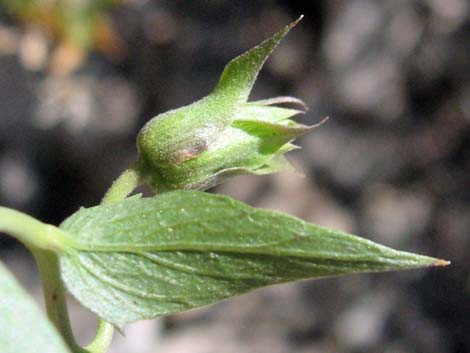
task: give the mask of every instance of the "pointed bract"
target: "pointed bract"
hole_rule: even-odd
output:
[[[282,39],[289,31],[299,23],[303,16],[300,16],[297,20],[288,25],[283,29],[270,38],[243,54],[234,59],[225,67],[214,93],[218,95],[228,95],[239,103],[246,102],[259,72],[266,60]]]

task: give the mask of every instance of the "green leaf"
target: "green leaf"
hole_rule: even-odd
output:
[[[298,105],[304,111],[308,110],[308,108],[305,103],[300,99],[295,97],[287,96],[277,96],[279,97],[274,97],[266,99],[256,101],[248,102],[245,104],[248,105],[267,106],[277,104],[284,104],[288,103],[289,104]]]
[[[34,301],[23,289],[0,261],[0,352],[5,353],[36,353],[40,352],[51,353],[71,353],[51,323],[47,320],[45,316],[39,309]]]
[[[130,322],[174,313],[215,302],[262,286],[308,278],[314,278],[351,273],[395,270],[443,264],[440,260],[391,249],[352,235],[323,228],[294,217],[275,212],[256,209],[227,197],[192,191],[173,191],[151,198],[133,198],[112,204],[80,210],[65,221],[60,227],[73,237],[74,248],[61,254],[62,275],[68,289],[81,303],[104,319],[120,327]]]
[[[292,28],[296,26],[303,16],[300,16],[299,18],[285,27],[270,38],[243,54],[235,58],[227,64],[214,91],[215,94],[229,95],[241,103],[246,102],[259,72],[266,60],[282,39]]]
[[[300,124],[291,121],[289,125],[267,122],[268,121],[246,120],[238,120],[233,122],[233,126],[242,130],[252,135],[260,138],[262,142],[259,149],[262,154],[273,154],[288,142],[316,127],[314,126],[307,126]]]
[[[301,110],[276,107],[248,104],[246,104],[240,107],[233,120],[259,120],[271,122],[275,123],[282,121],[298,114],[305,113]]]

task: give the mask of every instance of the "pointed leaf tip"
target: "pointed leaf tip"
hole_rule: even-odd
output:
[[[303,17],[303,14],[296,20],[289,24],[272,36],[243,54],[233,59],[227,64],[213,93],[220,97],[223,96],[228,96],[242,103],[246,102],[259,72],[263,66],[265,61],[283,38],[292,28],[296,26]]]
[[[330,119],[330,117],[328,116],[326,117],[318,123],[311,126],[314,127],[312,128],[318,127],[322,125]]]
[[[403,269],[407,268],[411,269],[414,268],[437,267],[442,267],[450,265],[450,261],[445,260],[432,257],[423,255],[415,254],[404,251],[400,251],[397,253],[401,254],[404,265]]]
[[[291,29],[297,25],[304,17],[304,16],[302,13],[297,19],[290,24],[288,25],[289,29]]]
[[[437,267],[442,267],[449,266],[451,263],[451,261],[444,260],[440,259],[435,259],[431,265]]]
[[[325,117],[324,119],[317,123],[312,125],[309,125],[307,126],[305,131],[307,132],[317,128],[324,124],[325,122],[329,120],[329,117]]]

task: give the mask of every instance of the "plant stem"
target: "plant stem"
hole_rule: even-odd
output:
[[[55,252],[32,247],[31,250],[37,262],[42,282],[47,313],[49,319],[60,333],[69,347],[75,353],[104,353],[108,348],[112,338],[113,332],[113,326],[105,321],[100,321],[98,325],[97,333],[92,343],[88,346],[84,348],[80,347],[75,340],[69,318],[66,299],[66,292],[60,276],[60,266],[58,256]]]
[[[58,252],[70,246],[71,242],[63,232],[57,227],[43,223],[30,216],[15,210],[3,207],[0,207],[0,231],[11,235],[28,247],[51,250]]]
[[[113,183],[106,193],[101,202],[101,204],[109,203],[119,201],[125,199],[142,181],[137,167],[138,166],[134,165],[123,172]]]
[[[114,330],[114,326],[106,321],[99,319],[97,331],[94,339],[91,344],[83,348],[81,348],[80,353],[105,353],[110,344],[113,336]]]
[[[64,286],[60,276],[60,272],[59,261],[57,253],[69,247],[70,241],[59,228],[45,224],[25,214],[8,208],[0,207],[0,231],[8,233],[23,243],[33,254],[38,265],[44,292],[44,296],[48,318],[52,322],[69,346],[74,352],[78,352],[79,348],[75,341],[69,320]]]
[[[39,270],[41,276],[47,313],[49,319],[57,329],[73,352],[77,352],[79,347],[75,341],[69,319],[64,286],[60,276],[59,260],[57,254],[52,251],[35,248],[30,248],[36,260]]]
[[[114,327],[105,321],[99,320],[96,336],[89,346],[82,348],[76,343],[70,323],[67,306],[65,289],[60,274],[59,253],[73,247],[72,241],[57,227],[43,223],[23,213],[4,207],[0,207],[0,232],[8,233],[23,243],[33,254],[37,262],[42,282],[47,313],[49,318],[74,353],[104,353],[110,345],[113,334]],[[137,167],[133,166],[121,174],[114,182],[106,193],[101,203],[109,203],[118,201],[126,198],[141,182]]]
[[[67,248],[68,240],[59,228],[43,224],[31,217],[16,211],[0,207],[0,230],[10,233],[25,244],[33,253],[37,262],[42,281],[47,312],[49,318],[74,353],[104,353],[108,348],[113,336],[114,328],[111,324],[100,319],[98,323],[97,333],[91,344],[86,347],[80,347],[75,340],[68,315],[65,289],[60,274],[60,264],[57,252]],[[140,184],[141,180],[136,167],[131,167],[118,177],[106,193],[101,203],[115,202],[125,198]]]
[[[113,183],[106,193],[101,202],[103,204],[119,201],[124,199],[142,182],[136,164],[122,173]],[[114,327],[115,326],[99,318],[97,332],[95,337],[91,344],[84,348],[80,349],[79,353],[101,353],[106,351],[112,339],[114,331]]]

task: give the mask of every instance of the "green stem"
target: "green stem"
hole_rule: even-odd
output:
[[[58,252],[70,246],[72,241],[57,227],[43,223],[30,216],[15,210],[3,207],[0,207],[0,232],[8,233],[23,243],[26,247],[31,247],[50,250]]]
[[[71,241],[67,237],[59,228],[45,224],[27,215],[17,211],[0,206],[0,231],[11,235],[23,243],[33,254],[37,262],[42,281],[47,312],[49,319],[54,325],[60,333],[66,342],[75,353],[79,348],[74,339],[68,315],[65,292],[60,275],[59,259],[57,253],[62,251],[70,246]]]
[[[137,168],[135,165],[124,171],[113,183],[106,193],[101,202],[103,204],[119,201],[124,199],[142,182]],[[96,336],[90,345],[80,350],[80,353],[101,353],[106,351],[112,339],[114,331],[114,326],[106,321],[99,319]]]
[[[106,352],[111,342],[113,336],[114,330],[114,326],[106,321],[99,319],[98,324],[97,332],[94,339],[91,344],[86,347],[81,349],[80,353],[97,353]]]
[[[47,315],[74,353],[104,353],[108,348],[113,335],[114,327],[105,321],[99,320],[96,336],[90,345],[83,348],[78,345],[74,338],[69,318],[66,300],[66,292],[60,274],[60,266],[58,253],[69,248],[73,248],[72,240],[58,228],[41,222],[23,213],[0,206],[0,232],[5,232],[15,237],[31,250],[37,262],[43,286]],[[109,189],[102,200],[102,204],[119,201],[125,198],[142,182],[136,167],[131,167],[119,176]]]
[[[98,325],[97,333],[92,343],[88,346],[84,348],[79,346],[74,337],[69,318],[66,299],[66,292],[60,276],[60,267],[58,255],[52,251],[40,249],[32,247],[31,250],[37,262],[42,282],[47,313],[49,319],[61,334],[65,341],[74,353],[104,353],[108,348],[112,338],[113,332],[113,326],[106,322],[100,321]]]
[[[69,319],[64,286],[60,276],[59,260],[57,254],[52,251],[35,248],[30,248],[36,260],[40,272],[48,318],[55,326],[73,352],[79,352],[79,346],[75,341]]]
[[[119,201],[125,199],[142,181],[136,164],[128,169],[123,172],[113,183],[106,193],[104,197],[101,202],[101,204],[109,203]]]

